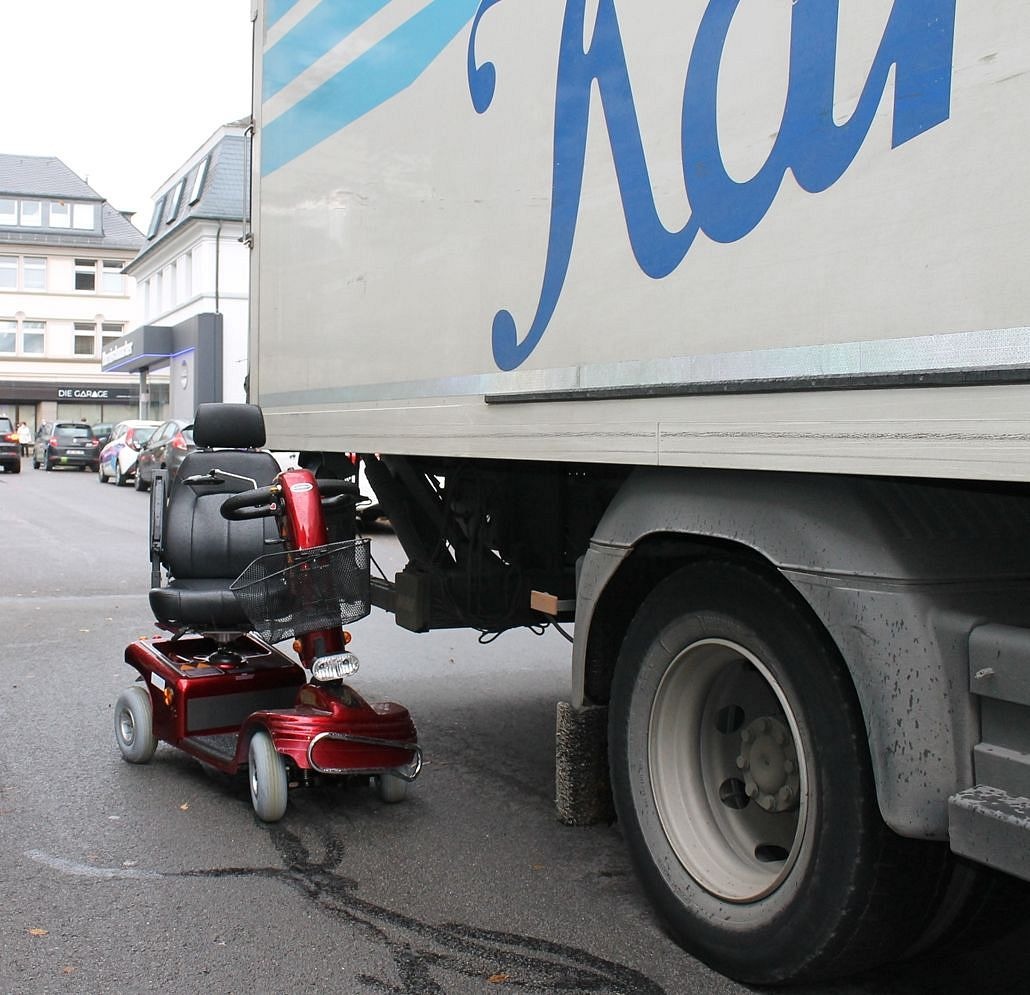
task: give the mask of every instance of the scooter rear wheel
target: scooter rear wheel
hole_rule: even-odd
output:
[[[144,764],[150,761],[156,749],[157,741],[153,733],[153,711],[151,699],[148,691],[140,685],[135,685],[123,691],[117,699],[114,715],[114,728],[116,741],[123,758],[128,762],[136,764]]]
[[[249,780],[253,809],[260,820],[267,822],[276,822],[282,818],[287,808],[288,783],[285,763],[277,751],[269,735],[263,731],[258,731],[252,737],[249,749]]]

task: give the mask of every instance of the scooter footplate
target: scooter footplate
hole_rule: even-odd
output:
[[[234,764],[239,735],[235,733],[218,734],[188,737],[180,742],[180,747],[184,750],[201,759],[206,756],[216,762],[218,766],[228,766]]]

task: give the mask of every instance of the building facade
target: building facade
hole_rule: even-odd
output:
[[[34,429],[43,421],[84,419],[92,424],[136,416],[140,407],[136,380],[123,374],[101,372],[101,352],[126,332],[134,316],[134,281],[125,268],[145,244],[144,235],[58,158],[0,154],[0,412]]]
[[[168,395],[167,417],[192,418],[197,403],[214,400],[244,401],[246,393],[249,275],[249,247],[246,236],[246,196],[249,164],[246,131],[248,120],[222,125],[158,190],[141,250],[124,271],[136,280],[134,325],[122,341],[108,343],[102,360],[105,372],[135,373],[142,397],[152,394],[154,377],[166,378]]]

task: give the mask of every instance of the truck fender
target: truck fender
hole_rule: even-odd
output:
[[[800,594],[835,643],[849,671],[864,716],[880,808],[886,823],[902,835],[947,838],[947,798],[972,782],[972,748],[978,737],[977,713],[968,690],[968,636],[973,627],[998,614],[999,606],[1019,603],[1019,575],[1026,576],[1026,557],[1008,528],[984,529],[983,522],[1006,514],[1003,495],[888,479],[704,469],[649,468],[635,471],[620,490],[597,527],[579,567],[571,703],[574,708],[604,702],[591,686],[591,635],[606,613],[596,610],[635,557],[659,538],[670,570],[705,544],[760,557]],[[683,539],[684,551],[676,560],[676,538]]]

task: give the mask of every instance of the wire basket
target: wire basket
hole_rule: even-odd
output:
[[[277,552],[261,556],[251,562],[230,587],[255,631],[268,642],[275,643],[292,636],[321,629],[337,628],[368,615],[370,611],[370,542],[367,538],[334,543],[306,550]]]

